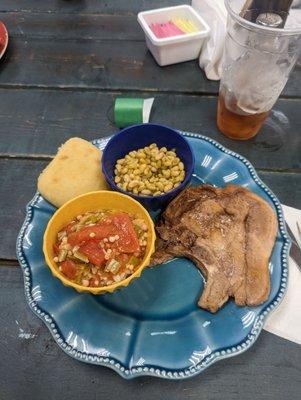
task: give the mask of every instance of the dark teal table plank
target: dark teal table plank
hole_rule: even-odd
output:
[[[76,41],[64,40],[21,38],[12,38],[6,57],[1,65],[0,86],[29,86],[65,88],[100,89],[120,90],[134,89],[155,91],[159,90],[166,91],[178,91],[202,93],[212,92],[217,93],[219,83],[206,80],[204,74],[195,61],[169,66],[163,68],[158,66],[148,51],[144,42],[106,40],[102,42],[89,40],[80,40]]]
[[[105,1],[101,0],[42,0],[1,0],[0,7],[0,11],[21,11],[34,12],[63,13],[105,13],[133,15],[140,11],[156,8],[165,7],[182,4],[190,4],[189,0],[129,0],[125,1],[121,0],[109,0]]]
[[[112,109],[115,98],[121,94],[114,92],[82,91],[20,90],[6,90],[0,90],[0,154],[18,154],[23,156],[42,154],[51,155],[55,153],[58,146],[70,137],[79,136],[89,140],[111,134],[117,130],[112,120]],[[257,137],[247,142],[239,142],[228,139],[219,133],[216,126],[216,117],[217,101],[215,97],[211,97],[184,95],[152,94],[156,96],[150,121],[166,124],[176,128],[205,135],[219,141],[227,147],[245,156],[258,168],[277,170],[301,170],[301,121],[300,114],[301,100],[295,100],[282,99],[278,101],[270,117]],[[140,96],[146,97],[150,94],[139,92],[121,95]]]
[[[21,12],[0,12],[0,19],[5,23],[11,37],[70,39],[85,39],[104,40],[109,39],[122,40],[133,40],[144,41],[144,34],[137,21],[136,16],[99,14],[68,14],[64,13],[60,14],[47,13]]]
[[[114,372],[106,368],[81,363],[69,357],[58,348],[47,329],[40,320],[31,313],[25,303],[22,274],[20,268],[1,266],[0,271],[0,312],[1,318],[0,341],[1,358],[0,369],[0,400],[60,400],[116,400],[142,400],[185,400],[252,400],[256,399],[265,400],[300,400],[300,381],[301,347],[291,342],[286,341],[263,331],[258,340],[250,350],[239,356],[215,364],[202,374],[191,379],[180,381],[170,381],[153,378],[140,378],[129,381],[123,380]]]
[[[206,79],[203,71],[199,68],[197,60],[180,64],[163,67],[158,66],[148,51],[144,42],[107,40],[103,41],[83,40],[63,40],[22,38],[18,37],[11,40],[5,59],[1,62],[0,87],[17,87],[24,86],[64,88],[98,89],[113,90],[140,90],[189,93],[201,94],[218,93],[219,82],[211,81]],[[284,96],[301,96],[301,87],[298,83],[300,78],[300,67],[297,67],[292,74],[287,85],[284,90]]]

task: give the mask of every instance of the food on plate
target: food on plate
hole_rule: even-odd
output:
[[[231,185],[224,188],[218,188],[208,185],[202,185],[197,187],[189,187],[184,190],[171,202],[163,213],[156,227],[157,233],[156,251],[152,257],[151,265],[159,264],[178,256],[183,256],[192,260],[205,276],[206,282],[204,290],[198,302],[199,306],[214,313],[232,296],[237,305],[257,306],[267,300],[270,290],[269,260],[274,244],[277,231],[277,221],[276,216],[270,205],[257,195],[242,187]]]
[[[149,265],[150,258],[154,250],[155,234],[153,222],[148,212],[138,202],[127,195],[112,191],[94,191],[78,196],[66,203],[55,212],[48,223],[43,238],[43,251],[46,263],[53,275],[65,285],[71,287],[77,291],[90,293],[95,295],[114,291],[119,288],[127,286],[130,282],[140,276],[145,267]],[[141,260],[139,264],[127,278],[119,281],[123,263],[121,263],[121,268],[112,284],[101,286],[85,286],[69,279],[66,275],[59,270],[59,264],[64,261],[65,256],[74,261],[72,251],[76,245],[81,246],[93,241],[99,244],[103,240],[105,251],[114,242],[114,247],[128,243],[127,253],[123,251],[121,252],[138,258],[130,260],[132,265]],[[105,221],[107,231],[103,231],[99,225],[103,225],[103,221],[93,217],[91,221],[87,221],[86,226],[79,230],[79,220],[88,213],[109,213],[110,209],[113,214],[121,214],[121,218],[112,220],[111,229],[109,220]],[[131,234],[133,225],[138,239],[140,253],[133,245],[135,236]],[[94,244],[88,244],[84,250],[86,257],[95,250]],[[71,244],[72,249],[66,248],[59,249],[58,245],[61,241]],[[130,242],[124,237],[128,226]],[[64,230],[69,238],[70,243],[64,239],[59,238],[65,235]],[[141,230],[147,233],[144,240]],[[68,250],[60,255],[59,250]],[[102,238],[103,232],[109,235]],[[76,255],[81,257],[80,249]],[[73,227],[74,223],[77,223],[77,228]],[[68,268],[71,264],[62,266]],[[127,213],[128,217],[123,223]],[[97,257],[102,255],[97,252]],[[117,228],[121,222],[121,228]],[[85,263],[82,259],[82,264],[91,264]],[[71,221],[75,222],[70,226]],[[55,256],[59,258],[54,260]]]
[[[143,219],[131,214],[125,212],[113,210],[102,210],[88,212],[78,216],[68,223],[57,235],[57,240],[53,247],[54,258],[53,259],[57,264],[59,269],[67,278],[73,282],[86,287],[100,287],[110,285],[123,280],[134,272],[140,265],[145,255],[148,235],[148,228],[146,223]]]
[[[165,147],[160,148],[155,143],[137,150],[132,151],[123,158],[118,160],[115,166],[115,182],[119,188],[137,195],[154,196],[160,195],[168,192],[179,186],[185,177],[185,171],[183,162],[179,158],[174,150],[169,150]]]
[[[75,137],[68,140],[60,147],[57,154],[40,175],[38,179],[38,189],[42,196],[58,208],[71,199],[79,195],[92,191],[103,190],[107,190],[108,187],[102,174],[100,165],[102,152],[89,142],[80,138]]]

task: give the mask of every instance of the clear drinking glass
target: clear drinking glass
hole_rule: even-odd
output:
[[[300,51],[301,17],[301,1],[295,1],[283,29],[263,26],[249,21],[241,17],[240,13],[247,0],[224,0],[228,11],[227,32],[224,54],[223,69],[220,86],[217,116],[217,124],[220,131],[227,136],[234,139],[245,140],[256,135],[282,91],[295,64]]]

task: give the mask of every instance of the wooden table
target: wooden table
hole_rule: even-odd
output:
[[[149,378],[141,378],[126,382],[110,369],[83,364],[70,358],[58,348],[46,327],[30,311],[25,302],[22,273],[16,260],[15,241],[24,217],[26,204],[35,193],[37,175],[45,167],[60,144],[71,136],[80,136],[89,140],[116,132],[111,116],[113,102],[116,96],[156,97],[151,120],[189,131],[198,132],[218,140],[226,146],[246,156],[254,165],[262,178],[285,204],[301,208],[301,68],[298,64],[261,133],[253,140],[243,143],[228,140],[218,132],[215,123],[218,83],[206,80],[196,61],[162,68],[158,67],[146,48],[143,35],[136,21],[136,12],[165,5],[180,4],[184,0],[126,0],[68,0],[0,0],[0,17],[7,25],[10,35],[9,49],[0,64],[0,177],[1,196],[0,219],[0,328],[0,400],[103,399],[228,399],[283,399],[298,400],[301,395],[301,347],[270,334],[263,332],[251,350],[237,357],[220,362],[193,379],[178,382]]]

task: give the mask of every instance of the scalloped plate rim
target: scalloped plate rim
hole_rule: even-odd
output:
[[[285,294],[287,287],[287,279],[288,271],[287,267],[289,250],[291,245],[291,241],[287,233],[282,210],[280,202],[274,194],[263,182],[258,176],[254,167],[246,158],[233,151],[228,149],[216,141],[200,134],[180,131],[184,136],[203,140],[212,144],[219,150],[226,154],[234,157],[244,164],[247,168],[252,180],[264,190],[276,208],[277,217],[279,224],[279,230],[283,239],[281,250],[281,259],[280,261],[282,269],[280,287],[273,300],[262,309],[258,317],[254,320],[252,330],[245,340],[235,346],[227,347],[222,350],[213,352],[196,365],[196,366],[179,370],[166,370],[158,366],[142,367],[135,367],[129,370],[117,360],[111,357],[88,354],[77,350],[65,342],[61,336],[59,327],[52,317],[40,307],[32,297],[31,292],[31,272],[29,264],[23,252],[22,246],[25,232],[32,219],[32,208],[40,197],[43,197],[37,192],[31,201],[26,205],[26,216],[17,238],[16,247],[16,251],[17,257],[23,272],[25,294],[27,303],[32,312],[43,321],[49,330],[58,346],[68,355],[77,360],[91,364],[104,366],[112,369],[117,372],[120,376],[126,379],[142,376],[152,376],[175,380],[189,378],[199,374],[211,365],[220,360],[238,355],[249,349],[255,342],[258,338],[266,318],[281,302]],[[92,140],[92,144],[98,144],[109,140],[111,136]]]

